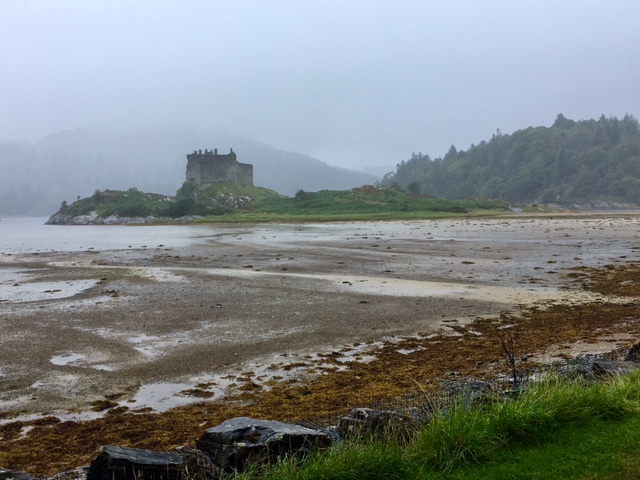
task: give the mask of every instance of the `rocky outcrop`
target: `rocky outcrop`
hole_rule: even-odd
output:
[[[191,455],[161,452],[113,446],[105,446],[100,453],[93,461],[87,474],[86,480],[181,480],[186,469],[190,466],[196,466],[195,457]]]
[[[34,478],[28,474],[24,472],[15,470],[11,470],[0,468],[0,480],[34,480]]]
[[[272,461],[280,457],[294,455],[304,455],[311,448],[326,448],[332,443],[333,437],[327,432],[292,424],[275,421],[259,420],[246,417],[239,417],[228,420],[217,426],[207,430],[203,434],[197,441],[198,448],[211,458],[217,465],[227,472],[242,471],[249,462],[259,460]]]
[[[640,206],[636,203],[626,202],[620,202],[599,200],[587,201],[589,202],[573,203],[571,206],[572,209],[581,210],[589,210],[593,209],[598,210],[613,210],[636,209]]]
[[[640,343],[636,343],[638,344],[633,345],[627,352],[625,356],[625,361],[640,363]]]
[[[104,446],[100,454],[93,460],[85,480],[178,480],[184,478],[185,471],[195,474],[202,474],[204,478],[221,478],[225,472],[229,473],[243,470],[250,462],[261,461],[273,461],[284,456],[305,455],[310,449],[327,448],[336,438],[326,431],[275,421],[261,420],[244,417],[239,417],[228,420],[217,426],[205,431],[197,442],[198,450],[188,449],[175,453],[161,452],[113,446]],[[15,480],[31,480],[30,477],[19,478]]]
[[[143,217],[123,217],[119,216],[99,217],[96,211],[94,211],[87,215],[71,216],[58,212],[49,217],[49,218],[45,224],[50,225],[126,225],[149,224],[156,223],[161,219],[153,216]]]
[[[369,408],[355,408],[350,411],[348,415],[341,417],[339,423],[338,432],[343,439],[354,438],[372,438],[378,436],[383,436],[392,435],[398,437],[406,437],[419,425],[419,421],[411,416],[392,410],[377,410]]]
[[[254,201],[253,197],[245,196],[235,196],[231,194],[221,194],[211,199],[212,206],[228,207],[234,209],[249,209],[253,205]]]
[[[637,363],[630,361],[620,361],[598,360],[593,363],[593,373],[596,377],[625,375],[639,369],[640,367]]]

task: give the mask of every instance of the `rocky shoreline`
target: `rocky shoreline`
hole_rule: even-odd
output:
[[[490,379],[508,374],[495,336],[497,325],[516,325],[518,357],[527,366],[628,347],[640,337],[636,291],[609,290],[615,286],[633,288],[634,262],[638,260],[637,216],[609,218],[515,218],[279,226],[197,228],[198,244],[173,248],[163,247],[161,233],[148,247],[60,252],[1,255],[0,316],[6,348],[0,351],[0,401],[5,412],[0,424],[0,465],[44,476],[90,462],[103,444],[159,451],[191,442],[204,430],[236,417],[267,418],[295,424],[314,414],[325,419],[345,415],[355,406],[377,407],[438,382]],[[164,405],[179,399],[179,407],[154,411],[142,394],[157,393],[166,387],[172,390]],[[68,416],[102,407],[96,420],[84,421]],[[38,292],[37,299],[20,300],[15,292]]]
[[[396,435],[406,435],[428,424],[431,413],[420,403],[406,410],[378,410],[366,407],[353,408],[333,425],[321,426],[310,422],[290,423],[245,417],[232,418],[204,431],[196,442],[195,447],[184,445],[169,451],[157,451],[106,445],[89,465],[48,476],[45,480],[128,480],[142,476],[148,479],[181,480],[187,472],[215,479],[244,470],[256,461],[274,461],[280,458],[304,455],[312,450],[321,450],[349,439],[385,435],[392,431]],[[475,402],[494,402],[503,400],[550,375],[556,374],[573,379],[580,377],[590,382],[596,382],[616,376],[624,375],[640,369],[640,342],[624,352],[617,351],[602,355],[590,355],[548,365],[540,365],[516,378],[505,378],[498,383],[475,379],[449,382],[441,395],[444,400],[436,403],[446,410],[448,402],[461,402],[467,409]],[[7,469],[0,467],[0,480],[36,480],[24,471]]]
[[[101,217],[94,211],[87,215],[83,215],[73,216],[60,213],[56,213],[50,216],[46,222],[47,225],[75,225],[79,226],[98,225],[147,225],[167,223],[186,223],[195,220],[205,218],[197,215],[191,215],[175,218],[149,216],[143,217],[125,217],[116,215],[112,215],[107,217]]]

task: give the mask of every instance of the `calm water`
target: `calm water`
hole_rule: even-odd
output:
[[[66,226],[44,225],[46,218],[3,218],[0,222],[0,254],[62,251],[67,252],[90,250],[108,250],[165,246],[169,248],[174,248],[217,241],[231,241],[235,243],[267,244],[310,243],[329,241],[338,242],[350,240],[358,237],[375,239],[380,237],[425,240],[450,240],[463,241],[484,239],[488,242],[503,241],[506,237],[511,242],[527,242],[547,240],[544,234],[540,239],[527,227],[532,220],[483,220],[479,219],[463,220],[435,220],[395,222],[355,222],[312,224],[260,224],[246,225],[228,224],[129,226],[122,225]],[[561,220],[548,222],[554,225],[558,223],[564,227],[586,222],[578,219],[570,222]]]
[[[168,248],[173,248],[205,243],[226,237],[236,243],[244,242],[261,243],[269,242],[278,243],[305,238],[310,241],[344,235],[363,228],[346,225],[304,225],[282,224],[256,225],[166,225],[144,226],[107,225],[73,226],[43,225],[48,218],[1,218],[0,223],[0,254],[44,252],[60,251],[65,252],[82,251],[90,249],[105,250],[164,246]]]
[[[168,247],[187,246],[196,243],[204,243],[219,233],[212,225],[192,226],[183,225],[171,226],[65,226],[43,225],[47,218],[2,218],[0,222],[0,253],[19,253],[36,252],[97,250],[154,247],[161,245]]]

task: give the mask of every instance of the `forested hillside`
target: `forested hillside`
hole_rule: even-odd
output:
[[[565,204],[603,201],[640,202],[640,124],[634,116],[628,114],[622,119],[602,116],[597,120],[572,121],[559,114],[551,127],[531,127],[504,135],[498,130],[489,141],[483,141],[465,151],[452,147],[444,157],[433,159],[421,153],[414,153],[409,160],[400,162],[395,173],[386,175],[382,184],[390,185],[394,184],[412,191],[449,199],[483,197],[523,202],[536,202]]]

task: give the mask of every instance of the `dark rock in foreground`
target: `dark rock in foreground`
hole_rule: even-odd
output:
[[[0,480],[34,480],[34,478],[28,474],[24,472],[15,470],[9,470],[0,468]]]
[[[636,362],[636,363],[640,362],[640,343],[636,343],[628,350],[626,355],[625,357],[625,361]]]
[[[639,366],[635,363],[630,361],[618,361],[598,360],[593,363],[593,373],[597,376],[603,376],[607,375],[612,376],[617,376],[629,374],[633,371],[638,370]]]
[[[416,420],[410,416],[402,413],[390,410],[376,410],[368,408],[356,408],[351,410],[347,416],[341,417],[338,428],[338,432],[343,439],[352,438],[394,435],[402,437],[407,436],[411,430],[415,429],[417,424]]]
[[[258,460],[271,461],[283,456],[294,455],[303,455],[311,448],[327,448],[332,442],[332,436],[325,432],[291,424],[274,421],[259,420],[246,417],[239,417],[228,420],[217,426],[207,430],[203,434],[197,441],[198,448],[211,458],[215,463],[226,471],[242,471],[246,466],[248,462]]]
[[[97,457],[93,461],[86,476],[87,480],[177,480],[181,479],[187,466],[195,462],[193,456],[178,454],[112,446],[105,446]]]

